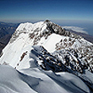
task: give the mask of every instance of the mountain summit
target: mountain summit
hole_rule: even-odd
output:
[[[19,75],[21,73],[22,76],[25,83],[26,82],[30,87],[30,88],[34,90],[33,93],[34,93],[34,91],[41,93],[62,93],[63,90],[65,93],[74,92],[77,90],[77,93],[81,92],[82,93],[90,93],[93,89],[93,54],[93,44],[89,42],[80,36],[68,31],[67,31],[60,26],[47,20],[43,22],[38,22],[33,24],[31,23],[21,23],[16,30],[12,36],[9,42],[5,48],[3,50],[1,54],[0,62],[1,66],[3,65],[3,64],[12,66],[15,70],[19,71]],[[53,90],[50,90],[49,87],[47,86],[48,91],[44,88],[42,90],[40,86],[44,87],[42,86],[49,85],[49,86],[53,85],[54,86]],[[26,78],[30,78],[29,77],[29,74],[31,79],[36,82],[34,82],[29,84],[30,81],[29,79],[27,81]],[[47,79],[48,77],[48,81],[43,82],[44,78],[41,77],[43,76]],[[67,79],[67,85],[64,84],[66,83],[64,83]],[[51,84],[47,82],[51,80]],[[59,90],[58,91],[55,87],[58,87]],[[31,74],[28,73],[31,72],[33,77],[32,76],[31,78]],[[23,76],[23,74],[26,74],[26,76]],[[68,80],[71,78],[73,80]],[[78,83],[79,81],[81,84],[81,85]],[[67,86],[70,84],[72,86]],[[33,86],[37,86],[38,87],[33,87]],[[23,93],[27,93],[29,92],[25,92]],[[10,68],[7,69],[11,70]],[[41,75],[37,74],[40,73]],[[1,70],[4,68],[2,67],[0,68],[3,68]],[[55,84],[55,85],[52,84],[56,83]],[[72,84],[70,83],[73,82]],[[26,71],[27,69],[27,73]]]

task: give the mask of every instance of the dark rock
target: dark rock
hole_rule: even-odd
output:
[[[49,20],[45,20],[45,22],[51,22]]]

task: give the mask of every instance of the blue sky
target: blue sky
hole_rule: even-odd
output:
[[[74,21],[84,21],[82,22],[86,21],[93,22],[93,0],[0,0],[0,21],[11,22],[17,22],[32,21],[45,20],[47,19],[57,21],[61,21],[61,20],[65,21],[69,20]]]

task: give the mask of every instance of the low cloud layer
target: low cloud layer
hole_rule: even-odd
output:
[[[76,32],[78,32],[88,34],[88,32],[84,31],[84,28],[73,26],[62,26],[62,28],[63,28],[75,31]]]

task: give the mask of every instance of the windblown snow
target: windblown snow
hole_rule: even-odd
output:
[[[82,37],[67,31],[54,23],[51,22],[47,20],[44,22],[38,22],[33,24],[31,23],[23,23],[19,25],[6,47],[3,50],[1,54],[0,63],[0,93],[92,93],[93,91],[93,44],[87,41],[83,38]]]

